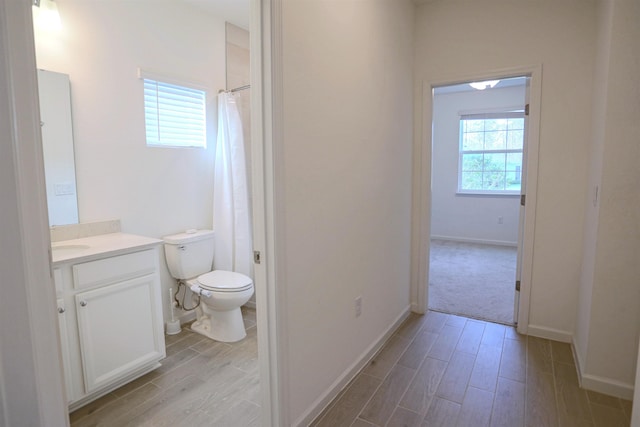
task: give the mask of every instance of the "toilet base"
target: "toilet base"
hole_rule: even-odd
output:
[[[216,311],[209,309],[205,309],[205,312],[199,312],[196,321],[192,323],[191,328],[193,331],[214,340],[222,342],[236,342],[246,338],[246,332],[240,306],[239,308],[223,311]]]

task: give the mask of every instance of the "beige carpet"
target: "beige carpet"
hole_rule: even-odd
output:
[[[507,324],[513,324],[517,249],[513,247],[499,246],[436,240],[431,240],[429,280],[429,309]]]

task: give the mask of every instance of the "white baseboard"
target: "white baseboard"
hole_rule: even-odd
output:
[[[410,310],[413,313],[421,314],[425,314],[427,312],[425,311],[420,310],[417,303],[411,303]],[[428,309],[427,310],[428,312]]]
[[[629,384],[603,377],[587,374],[581,374],[581,386],[586,389],[628,400],[633,400],[634,394],[634,385]]]
[[[529,324],[527,328],[527,334],[536,337],[541,338],[568,343],[573,343],[573,335],[571,332],[559,330],[542,326],[538,326]]]
[[[585,366],[584,359],[581,354],[578,347],[575,342],[575,336],[571,343],[571,347],[573,355],[577,370],[579,384],[582,386],[583,368]]]
[[[634,394],[634,385],[622,382],[608,378],[595,375],[588,374],[584,372],[584,360],[577,347],[573,339],[571,344],[577,369],[577,373],[580,386],[585,389],[624,399],[629,400],[633,400]]]
[[[343,374],[313,403],[307,411],[292,424],[294,426],[307,426],[325,410],[325,409],[337,396],[356,376],[370,361],[378,352],[391,336],[408,316],[410,312],[410,307],[406,307],[385,332],[381,334]]]
[[[440,240],[460,242],[467,243],[472,243],[492,245],[502,246],[517,247],[517,242],[484,239],[464,238],[451,236],[447,236],[431,235],[430,237],[431,239]]]

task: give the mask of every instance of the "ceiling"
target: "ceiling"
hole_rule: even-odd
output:
[[[185,3],[190,4],[206,12],[221,18],[226,21],[238,26],[248,31],[250,23],[250,0],[181,0]]]

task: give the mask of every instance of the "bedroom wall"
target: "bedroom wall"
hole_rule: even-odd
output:
[[[496,88],[482,91],[471,91],[435,94],[433,100],[433,125],[431,238],[498,244],[516,246],[518,237],[519,211],[519,196],[462,195],[457,194],[459,161],[459,121],[461,112],[466,114],[510,109],[523,107],[525,102],[525,86],[518,87]]]

